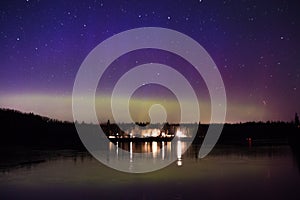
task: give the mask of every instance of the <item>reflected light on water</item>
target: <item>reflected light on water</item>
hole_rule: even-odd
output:
[[[171,152],[172,148],[172,143],[171,142],[167,142],[167,151],[170,152]]]
[[[182,157],[181,159],[182,156],[181,141],[177,141],[177,164],[178,166],[182,166],[183,162],[182,164]]]
[[[118,158],[119,152],[119,148],[118,150],[119,146],[118,142],[116,142],[116,153]],[[111,143],[111,142],[110,141],[110,143]]]
[[[152,142],[152,150],[153,158],[156,158],[157,157],[157,153],[158,149],[157,142]]]
[[[144,151],[147,152],[148,152],[148,142],[145,142],[144,145]]]
[[[132,142],[130,142],[130,162],[133,162],[133,155]]]
[[[117,142],[115,143],[111,142],[108,144],[108,148],[110,152],[110,156],[120,159],[124,159],[125,156],[130,158],[129,159],[129,163],[131,163],[135,162],[135,153],[147,153],[144,155],[142,155],[143,159],[165,160],[169,160],[173,158],[175,155],[175,160],[177,160],[177,165],[180,166],[183,164],[182,159],[182,155],[184,152],[187,145],[186,141],[179,140],[173,143],[173,145],[172,146],[172,142],[161,141],[161,142],[156,141],[146,142]],[[129,154],[125,154],[119,149],[122,149],[128,152]],[[171,153],[174,152],[173,154]]]
[[[111,141],[109,144],[109,150],[112,151],[113,151],[115,146]]]
[[[164,160],[165,156],[165,145],[164,147],[165,143],[166,142],[162,142],[162,150],[161,148],[162,156],[162,160]]]

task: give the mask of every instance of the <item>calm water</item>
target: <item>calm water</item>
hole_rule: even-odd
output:
[[[119,144],[125,149],[139,151],[152,151],[153,157],[162,159],[162,153],[158,155],[155,149],[164,147],[164,159],[168,159],[168,151],[177,151],[178,159],[173,164],[159,171],[143,174],[129,174],[116,171],[101,164],[87,153],[69,150],[48,152],[44,151],[23,152],[14,159],[8,160],[6,164],[2,164],[2,170],[0,174],[0,199],[122,199],[300,199],[300,178],[299,169],[289,146],[240,147],[228,146],[217,146],[211,154],[203,159],[197,159],[198,146],[193,146],[182,156],[179,148],[185,145],[183,141],[179,146],[171,148],[166,144],[156,143],[148,144]],[[113,144],[110,151],[117,153]]]

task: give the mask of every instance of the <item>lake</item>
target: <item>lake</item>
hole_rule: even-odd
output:
[[[39,150],[32,151],[18,149],[10,156],[2,157],[5,162],[1,164],[0,183],[0,199],[300,199],[300,175],[295,156],[288,145],[272,146],[216,146],[208,156],[202,159],[196,158],[200,146],[194,145],[183,154],[179,149],[185,145],[183,141],[178,147],[168,149],[168,144],[142,143],[137,145],[123,144],[124,148],[129,147],[139,149],[152,152],[155,158],[162,157],[156,153],[155,149],[165,147],[164,159],[168,159],[168,151],[176,150],[178,158],[174,163],[163,169],[153,172],[141,174],[132,174],[120,172],[103,165],[86,152],[70,150],[45,151]],[[111,143],[111,152],[116,152],[116,147]]]

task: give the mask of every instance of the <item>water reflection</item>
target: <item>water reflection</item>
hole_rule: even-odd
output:
[[[162,160],[164,160],[165,156],[165,142],[163,140],[162,145]]]
[[[179,140],[171,142],[162,141],[160,142],[155,141],[149,142],[118,142],[114,143],[110,142],[109,145],[110,156],[116,157],[119,159],[125,159],[127,155],[119,154],[119,147],[129,152],[129,162],[131,163],[135,162],[135,153],[149,153],[143,157],[143,159],[152,160],[150,159],[159,160],[163,160],[168,159],[170,160],[175,156],[177,166],[182,166],[184,163],[184,158],[199,160],[198,154],[201,144],[194,144],[187,148],[188,142]],[[287,145],[285,149],[280,146],[265,146],[255,147],[247,145],[243,147],[229,146],[224,146],[224,148],[216,148],[212,151],[210,155],[219,156],[231,157],[233,156],[240,159],[244,159],[248,157],[256,158],[269,157],[267,158],[280,157],[285,157],[290,154],[295,160],[296,166],[300,169],[299,155],[288,146]]]
[[[164,169],[152,173],[135,175],[118,172],[102,165],[87,152],[69,151],[43,152],[30,152],[34,154],[28,160],[33,160],[43,157],[45,162],[29,164],[27,168],[10,168],[0,175],[0,195],[6,193],[8,198],[18,193],[30,200],[30,193],[26,193],[21,189],[31,187],[41,192],[39,197],[51,195],[48,189],[51,185],[60,191],[65,192],[66,188],[73,188],[64,199],[78,199],[82,191],[86,194],[91,194],[105,200],[110,197],[117,199],[127,198],[132,199],[141,199],[140,190],[146,199],[178,199],[179,194],[182,198],[191,199],[203,198],[208,199],[219,199],[221,196],[208,196],[212,194],[221,194],[231,199],[244,199],[246,193],[250,187],[252,191],[248,199],[254,199],[258,193],[260,198],[275,199],[282,193],[286,199],[291,199],[295,193],[300,193],[296,188],[300,186],[300,176],[297,168],[293,166],[293,155],[289,146],[269,146],[255,147],[217,146],[210,154],[199,162],[199,158],[195,158],[195,151],[199,150],[199,145],[192,145],[186,152],[182,151],[187,143],[182,141],[173,142],[159,142],[129,143],[125,144],[119,143],[109,145],[109,150],[121,159],[123,155],[117,150],[122,146],[127,147],[129,152],[141,151],[148,152],[157,159],[169,159],[170,151],[175,152],[176,162]],[[134,153],[132,153],[132,162],[134,162]],[[130,194],[137,195],[131,198]],[[8,191],[8,187],[14,188]],[[188,196],[192,193],[196,196]],[[48,199],[56,199],[52,196]]]
[[[114,155],[117,159],[125,159],[125,155],[118,150],[121,148],[127,150],[129,153],[129,162],[133,163],[135,160],[134,153],[150,153],[142,159],[152,159],[171,160],[174,154],[177,166],[182,166],[186,160],[192,160],[199,161],[198,154],[201,145],[197,144],[193,144],[184,152],[187,146],[187,142],[179,140],[175,142],[143,142],[137,143],[133,142],[127,143],[123,142],[109,143],[109,147],[110,155]],[[287,146],[262,146],[258,147],[254,146],[250,148],[247,146],[243,147],[231,146],[216,146],[206,159],[217,157],[227,160],[241,160],[258,159],[272,160],[275,158],[279,158],[283,160],[286,158],[290,158],[300,172],[300,154],[294,149]],[[15,154],[9,154],[5,157],[2,157],[1,161],[0,169],[3,173],[18,168],[24,168],[29,169],[52,160],[71,158],[75,164],[84,162],[87,160],[93,160],[94,158],[87,152],[81,152],[73,150],[45,151],[15,151]]]
[[[155,142],[152,142],[152,148],[153,158],[156,158],[157,156],[158,147],[157,146],[157,142],[153,141]]]
[[[129,162],[134,162],[135,160],[135,153],[146,153],[143,158],[148,160],[152,159],[157,160],[163,160],[167,159],[171,160],[173,156],[176,156],[176,160],[178,161],[178,165],[182,166],[182,155],[186,150],[187,146],[187,142],[179,140],[178,141],[172,142],[161,141],[159,142],[155,141],[145,142],[116,142],[115,145],[112,141],[108,144],[109,154],[111,156],[118,159],[125,160],[126,156],[127,155],[123,153],[119,154],[119,149],[122,149],[129,152]]]
[[[182,156],[181,141],[177,141],[177,165],[180,166],[182,165],[182,157],[181,159]]]
[[[119,144],[120,143],[116,142],[116,151],[117,157],[119,154]]]

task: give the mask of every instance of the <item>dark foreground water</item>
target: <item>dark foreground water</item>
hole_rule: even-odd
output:
[[[116,171],[101,164],[87,153],[67,150],[61,151],[31,151],[31,152],[16,150],[18,153],[1,163],[0,182],[0,199],[127,199],[300,199],[300,182],[299,167],[289,146],[238,147],[232,146],[217,146],[210,155],[202,159],[196,158],[197,145],[181,156],[180,160],[161,170],[144,174],[129,174]]]

